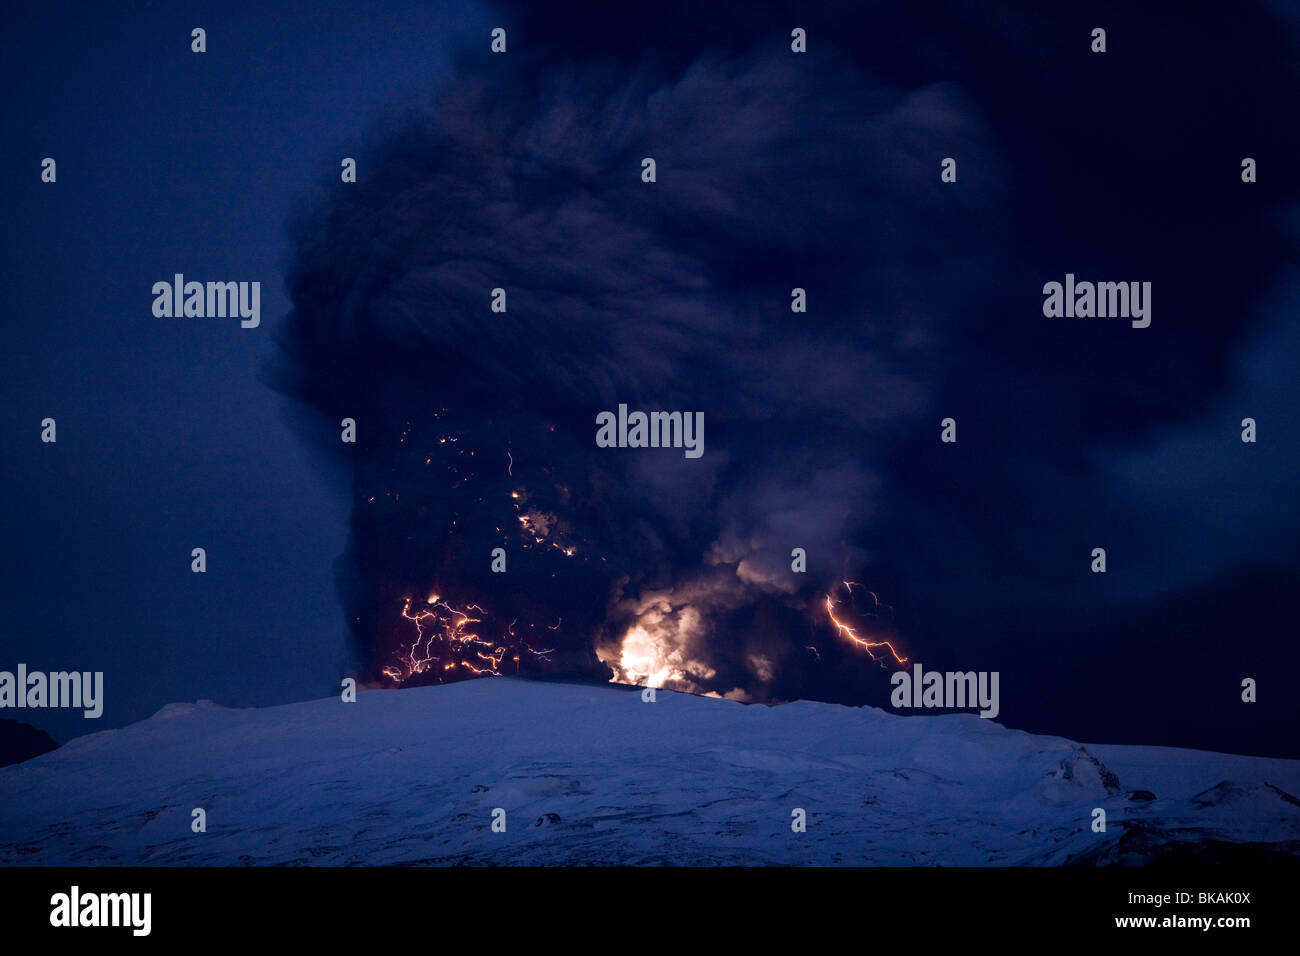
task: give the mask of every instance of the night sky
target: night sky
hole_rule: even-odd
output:
[[[817,602],[846,578],[880,596],[854,618],[932,669],[1000,671],[1003,724],[1078,739],[1300,757],[1295,725],[1300,359],[1296,109],[1299,17],[1284,4],[1192,5],[935,3],[865,14],[854,5],[655,4],[611,13],[600,5],[322,4],[310,13],[151,4],[111,10],[55,3],[6,15],[4,288],[8,318],[0,396],[1,668],[103,670],[106,714],[92,723],[69,711],[4,712],[66,738],[142,719],[173,700],[251,707],[330,695],[348,674],[377,685],[402,633],[402,600],[435,590],[531,626],[552,654],[519,662],[522,673],[607,681],[599,656],[664,593],[700,613],[682,651],[712,674],[696,688],[763,702],[804,698],[886,706],[891,670],[835,636]],[[704,412],[706,454],[595,447],[594,415],[618,405]],[[150,287],[180,271],[192,279],[261,281],[261,327],[218,318],[155,318]],[[1044,317],[1042,285],[1070,273],[1082,280],[1152,282],[1152,322]],[[534,547],[516,548],[519,492],[551,525]],[[488,550],[502,544],[513,562],[504,577],[489,570]],[[807,575],[790,574],[790,548],[809,550]],[[342,417],[357,418],[357,445],[338,441]],[[508,53],[488,51],[493,26],[508,30]],[[808,54],[790,53],[792,27],[808,30]],[[207,573],[190,573],[191,548],[207,548]],[[340,182],[341,158],[358,159],[358,182]],[[940,420],[957,419],[958,443],[940,443]],[[1089,572],[1092,548],[1107,549],[1107,574]],[[44,417],[58,420],[58,444],[39,441]],[[957,158],[958,182],[940,182],[940,160]],[[1259,681],[1259,702],[1241,703],[1242,678]],[[58,160],[58,183],[40,182],[43,157]],[[793,287],[807,289],[808,313],[789,311]],[[509,292],[506,314],[488,309],[493,287]],[[1106,54],[1088,50],[1095,26],[1108,30]],[[189,51],[193,27],[207,30],[207,53]],[[1258,160],[1259,182],[1241,182],[1245,156]],[[1258,442],[1239,440],[1244,417],[1257,420]],[[640,181],[644,156],[656,158],[657,182]]]

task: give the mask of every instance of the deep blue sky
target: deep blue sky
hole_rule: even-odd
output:
[[[331,275],[406,268],[387,246],[442,249],[444,208],[488,261],[513,265],[513,280],[567,322],[528,342],[529,367],[561,414],[552,368],[610,363],[619,396],[660,380],[648,363],[614,362],[597,348],[608,313],[611,341],[635,343],[669,307],[692,367],[681,390],[725,427],[711,439],[738,459],[711,503],[670,473],[637,475],[667,497],[662,563],[672,572],[707,548],[719,522],[762,520],[778,541],[782,516],[833,541],[840,530],[820,504],[847,500],[865,516],[848,549],[922,660],[935,668],[1002,669],[1005,723],[1087,739],[1296,755],[1294,683],[1300,339],[1296,246],[1295,22],[1184,4],[1152,5],[1150,15],[1122,15],[1123,5],[935,4],[935,10],[829,3],[797,14],[815,46],[790,105],[768,87],[763,57],[784,51],[792,14],[725,3],[604,11],[582,4],[497,11],[461,4],[324,4],[303,12],[49,4],[5,16],[5,207],[0,274],[6,309],[0,432],[0,666],[106,671],[106,715],[93,725],[68,712],[9,712],[62,738],[138,720],[169,701],[211,698],[230,706],[260,705],[331,694],[354,657],[334,578],[350,522],[349,476],[309,444],[266,373],[292,306],[307,326],[331,312]],[[1052,323],[1041,316],[1041,283],[1073,271],[1086,278],[1155,280],[1153,328]],[[262,324],[153,318],[151,284],[179,271],[197,279],[262,281]],[[403,127],[402,111],[482,80],[499,148],[556,160],[553,167],[472,162],[447,174],[431,151],[475,142],[476,114]],[[388,379],[386,341],[364,309],[306,361],[374,347],[326,391],[367,395]],[[463,268],[450,278],[412,268],[399,305],[438,302],[450,348],[477,344],[454,340]],[[754,312],[799,281],[821,291],[805,329],[829,335],[821,349]],[[715,345],[751,321],[767,381],[689,350],[693,332]],[[612,183],[623,167],[592,156],[662,155],[661,208]],[[354,213],[374,234],[291,237],[290,216],[304,209]],[[855,667],[802,686],[810,696],[884,703]],[[486,34],[498,22],[511,28],[512,58],[493,75]],[[960,191],[939,193],[936,159],[959,148]],[[1261,679],[1261,703],[1252,712],[1234,699],[1242,675]],[[471,198],[517,184],[512,215]],[[728,102],[736,75],[756,83],[755,110]],[[1111,53],[1089,55],[1086,35],[1098,22],[1109,27]],[[836,340],[826,313],[878,333]],[[343,155],[363,161],[358,189],[337,182]],[[937,420],[957,416],[961,444],[939,446]],[[635,284],[642,252],[647,268],[673,263],[646,291]],[[1089,550],[1107,546],[1110,574],[1086,574]],[[1242,155],[1260,158],[1260,183],[1239,183]],[[385,398],[369,410],[398,422],[412,410]],[[790,185],[800,161],[824,175],[807,189]],[[1244,416],[1260,421],[1258,445],[1236,440]],[[592,112],[565,117],[564,83]],[[207,575],[189,573],[192,547],[208,549]],[[39,182],[42,157],[58,160],[58,185]],[[38,441],[45,416],[58,419],[58,445]],[[207,29],[208,53],[190,53],[192,27]],[[790,437],[794,452],[763,448],[763,435]],[[284,287],[291,262],[303,277],[294,301]],[[805,207],[763,203],[788,188]],[[762,392],[807,402],[763,407]],[[693,290],[717,294],[698,315]],[[303,266],[319,245],[325,267]],[[465,193],[421,186],[468,183]]]
[[[427,3],[386,4],[383,11],[333,3],[286,12],[201,4],[49,4],[7,9],[4,17],[5,217],[0,282],[5,291],[3,406],[0,581],[6,613],[0,637],[6,668],[102,670],[107,673],[106,713],[95,725],[63,711],[15,713],[62,738],[141,719],[168,701],[212,697],[231,705],[267,704],[328,694],[347,658],[346,631],[334,592],[333,565],[345,536],[345,501],[290,428],[285,401],[262,384],[275,323],[287,307],[283,286],[285,224],[292,208],[313,186],[335,179],[341,157],[358,154],[368,122],[425,97],[438,84],[449,39],[483,23],[474,13]],[[261,280],[263,325],[248,331],[229,321],[173,323],[152,318],[150,286],[180,270],[195,278]],[[39,421],[48,415],[58,421],[58,445],[39,443]],[[49,155],[58,161],[57,185],[39,183],[39,161]],[[190,549],[208,551],[207,575],[189,573]],[[208,53],[190,53],[192,27],[208,30]]]

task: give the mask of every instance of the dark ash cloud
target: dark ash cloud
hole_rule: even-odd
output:
[[[484,609],[474,642],[447,657],[474,665],[488,645],[525,645],[518,668],[606,678],[620,644],[640,627],[654,663],[692,689],[755,699],[881,700],[886,671],[834,633],[819,603],[845,579],[860,581],[899,616],[846,605],[863,628],[944,666],[1020,666],[1045,688],[1055,661],[1026,634],[1120,597],[1061,571],[1099,537],[1154,526],[1107,476],[1106,462],[1171,425],[1197,421],[1232,391],[1237,351],[1265,321],[1263,304],[1294,262],[1294,244],[1278,216],[1296,190],[1281,174],[1241,191],[1239,158],[1257,154],[1280,168],[1295,152],[1295,126],[1265,120],[1289,114],[1294,86],[1282,27],[1258,10],[1196,23],[1118,7],[1039,10],[948,4],[902,13],[840,5],[614,11],[580,4],[559,9],[503,4],[512,53],[463,52],[452,82],[425,113],[399,118],[362,161],[358,185],[329,184],[296,224],[280,387],[315,413],[314,435],[354,476],[352,544],[343,566],[344,598],[367,675],[375,678],[414,631],[400,611],[431,596]],[[1087,278],[1153,282],[1152,328],[1045,321],[1040,288],[1070,271]],[[595,414],[628,407],[704,412],[706,455],[695,462],[675,451],[596,449]],[[1104,14],[1112,52],[1093,57],[1085,38]],[[1008,704],[1007,719],[1033,721],[1052,709],[1048,692],[1033,711]],[[940,446],[938,421],[957,416],[962,443]],[[789,54],[790,25],[809,29],[810,54]],[[340,446],[336,422],[356,417],[361,442]],[[939,183],[940,158],[959,158],[959,186]],[[488,553],[500,545],[510,554],[508,574],[491,574]],[[808,549],[809,574],[789,573],[790,548]],[[808,289],[808,314],[790,313],[790,289]],[[508,290],[508,313],[488,309],[494,287]],[[640,182],[642,157],[656,159],[658,183]],[[461,663],[418,679],[464,676]]]

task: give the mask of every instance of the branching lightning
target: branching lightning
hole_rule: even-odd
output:
[[[842,602],[833,599],[830,593],[825,596],[826,611],[832,624],[838,632],[859,647],[867,651],[873,660],[882,661],[876,654],[875,649],[885,647],[899,665],[906,663],[908,658],[901,657],[890,641],[871,641],[857,634],[861,627],[855,628],[846,623],[837,616],[835,610]],[[866,591],[872,602],[872,610],[866,616],[879,617],[878,610],[890,610],[887,605],[882,605],[878,597],[874,592]],[[845,590],[852,596],[854,586],[863,587],[855,582],[842,581]]]
[[[460,667],[476,675],[500,676],[502,662],[510,653],[517,669],[522,654],[526,653],[540,661],[546,661],[554,648],[534,648],[515,634],[516,621],[511,623],[501,641],[487,639],[476,626],[483,623],[488,614],[478,604],[467,604],[458,609],[435,593],[428,596],[424,610],[412,611],[412,598],[406,598],[401,615],[415,626],[416,637],[404,650],[398,662],[384,667],[381,671],[396,683],[402,683],[414,675],[440,671],[444,673]],[[516,644],[513,654],[506,644]]]

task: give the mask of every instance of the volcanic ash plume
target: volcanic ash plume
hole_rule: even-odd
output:
[[[682,70],[647,67],[630,75],[573,65],[465,67],[427,113],[405,118],[367,160],[357,185],[331,185],[296,225],[279,386],[312,412],[320,445],[346,461],[352,476],[351,537],[340,584],[366,677],[391,683],[454,679],[492,673],[568,673],[763,701],[807,692],[820,668],[847,652],[875,664],[830,618],[826,597],[864,560],[890,433],[925,410],[938,319],[923,303],[961,299],[943,288],[970,281],[970,268],[930,269],[935,257],[966,265],[971,253],[947,248],[963,213],[938,212],[927,197],[935,157],[981,138],[949,91],[883,91],[843,62],[705,56]],[[676,449],[596,447],[596,415],[627,407],[704,413],[707,441],[698,460]],[[341,419],[357,421],[356,444],[337,440]],[[807,312],[791,312],[793,288],[807,289]],[[645,156],[656,159],[657,182],[641,180]],[[806,552],[806,573],[792,571],[793,549]],[[491,309],[495,289],[504,290],[505,311]]]

